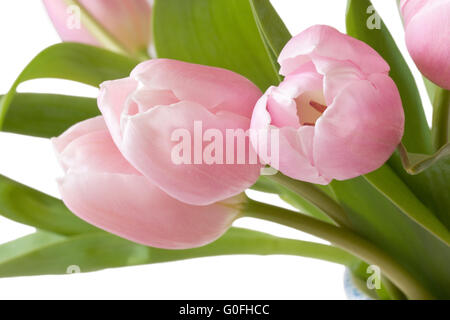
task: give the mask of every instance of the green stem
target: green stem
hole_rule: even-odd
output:
[[[272,246],[266,246],[262,245],[254,247],[250,250],[244,247],[239,248],[239,246],[232,248],[233,254],[245,254],[268,255],[289,255],[310,258],[321,260],[342,265],[351,269],[353,265],[359,262],[359,259],[345,251],[339,248],[328,245],[305,241],[282,238],[274,238]]]
[[[426,78],[427,77],[422,76],[423,81],[425,85],[430,102],[433,104],[436,92],[439,87]]]
[[[106,48],[112,51],[136,58],[142,61],[150,59],[149,55],[143,51],[135,52],[131,52],[114,36],[92,15],[90,13],[78,0],[64,0],[67,6],[75,6],[79,8],[81,14],[80,18],[83,25],[91,34],[95,38]]]
[[[340,228],[307,216],[285,209],[249,200],[248,204],[245,211],[245,216],[266,220],[290,227],[313,235],[324,239],[369,263],[380,266],[387,277],[411,299],[433,299],[432,295],[404,268],[391,257],[382,251],[377,247],[368,241],[349,230],[345,228]]]
[[[335,201],[329,196],[320,190],[312,184],[305,182],[292,179],[279,173],[270,177],[273,181],[289,189],[297,194],[306,200],[311,203],[327,215],[334,221],[339,225],[343,226],[350,227],[350,222],[344,209]]]
[[[381,280],[384,287],[389,296],[392,300],[405,300],[406,298],[404,294],[387,278],[382,276]]]
[[[384,300],[405,300],[406,296],[385,276],[381,275],[381,284],[380,288],[374,288],[375,292],[379,299]],[[369,272],[368,269],[370,265],[360,260],[359,264],[353,266],[353,269],[350,269],[354,280],[356,281],[358,280],[365,284],[362,291],[366,292],[368,295],[372,296],[374,292],[367,287],[367,282],[368,278],[372,275],[372,272]]]
[[[433,105],[433,120],[432,131],[433,143],[435,150],[439,150],[443,146],[449,141],[450,131],[450,91],[440,88],[438,88],[435,93]]]

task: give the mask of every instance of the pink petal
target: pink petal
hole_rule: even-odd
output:
[[[100,91],[98,98],[98,106],[103,115],[112,136],[117,145],[120,146],[122,138],[121,127],[121,119],[122,113],[127,109],[131,94],[137,89],[138,83],[134,80],[130,78],[108,81],[101,84]]]
[[[226,111],[241,115],[250,118],[255,103],[262,94],[261,92],[255,85],[245,78],[231,71],[219,68],[187,63],[179,61],[166,59],[155,59],[139,64],[130,76],[141,82],[146,89],[155,90],[171,90],[176,97],[181,101],[190,101],[198,103],[210,110],[215,112]]]
[[[210,206],[191,206],[170,197],[131,167],[123,157],[113,142],[104,123],[103,130],[99,130],[101,117],[76,124],[69,134],[53,140],[60,159],[68,168],[66,176],[58,182],[64,203],[79,217],[101,228],[130,240],[150,246],[172,249],[183,249],[201,246],[213,241],[221,236],[238,216],[244,196],[238,196]],[[74,132],[80,133],[77,137]]]
[[[360,69],[352,63],[347,61],[330,60],[326,60],[322,61],[320,73],[324,75],[324,86],[323,90],[325,99],[327,105],[331,105],[336,97],[348,86],[352,85],[359,81],[367,79],[365,75],[361,73]]]
[[[75,140],[84,135],[95,132],[100,131],[105,131],[105,123],[104,118],[100,116],[82,122],[75,125],[70,128],[64,132],[61,136],[56,139],[52,139],[52,142],[57,153],[62,153],[67,146]]]
[[[426,5],[432,1],[426,0],[402,0],[400,3],[400,8],[404,19],[405,25],[406,26],[407,26],[412,18]],[[441,1],[439,0],[433,0],[436,1]]]
[[[47,10],[48,14],[52,21],[58,33],[63,41],[68,42],[78,42],[97,46],[101,44],[84,28],[80,28],[70,27],[69,23],[74,23],[75,16],[71,17],[71,13],[63,0],[42,0]]]
[[[251,130],[257,131],[260,130],[266,130],[271,123],[272,119],[270,114],[267,110],[267,105],[270,94],[275,87],[270,87],[267,91],[257,102],[254,109],[251,121]]]
[[[297,105],[294,99],[285,95],[281,93],[279,88],[274,88],[270,94],[268,95],[267,108],[270,114],[271,120],[271,124],[279,127],[290,126],[288,127],[298,128],[300,124],[297,114]]]
[[[308,182],[325,185],[329,183],[332,179],[323,176],[313,162],[313,146],[315,131],[314,126],[303,126],[298,129],[296,129],[285,127],[280,129],[280,163],[278,169],[284,174],[292,178]]]
[[[346,88],[335,100],[318,120],[315,127],[314,154],[314,162],[324,176],[340,180],[349,179],[372,171],[378,168],[391,156],[401,139],[403,132],[404,118],[401,100],[397,89],[391,78],[382,74],[371,75],[369,80],[356,82]]]
[[[130,51],[146,50],[151,40],[151,7],[146,0],[94,0],[80,0],[80,2],[104,27]]]
[[[154,247],[170,249],[184,249],[202,246],[219,238],[231,225],[239,211],[237,206],[222,204],[215,204],[208,206],[192,206],[176,200],[170,197],[142,176],[100,173],[96,172],[69,172],[65,178],[61,180],[59,186],[62,197],[68,208],[81,218],[98,227],[132,241]]]
[[[112,140],[102,116],[94,118],[84,121],[72,127],[73,132],[77,132],[81,134],[77,136],[72,135],[70,143],[66,135],[63,134],[60,138],[56,138],[52,139],[59,160],[63,167],[67,171],[88,171],[108,173],[117,173],[142,176],[136,169],[135,169],[121,156]],[[69,142],[62,148],[60,147],[67,142]]]
[[[324,76],[318,73],[315,65],[311,61],[304,64],[293,72],[280,83],[279,88],[283,93],[287,95],[291,98],[295,98],[307,91],[318,91],[322,90],[323,85],[322,81]]]
[[[450,0],[435,1],[430,1],[414,14],[410,19],[405,31],[406,33],[406,41],[408,49],[414,61],[422,73],[429,79],[438,85],[450,91]]]
[[[297,104],[295,99],[303,94],[315,92],[322,92],[323,86],[323,76],[317,73],[313,64],[312,63],[308,63],[289,76],[276,88],[272,89],[266,93],[268,95],[267,110],[270,114],[271,120],[271,124],[277,127],[282,127],[286,126],[299,129],[300,123],[298,116],[298,111]]]
[[[365,43],[341,33],[335,29],[331,27],[323,25],[316,25],[308,29],[291,39],[282,51],[278,60],[281,66],[280,73],[285,76],[294,72],[306,62],[313,61],[316,66],[320,67],[319,63],[325,59],[339,60],[344,61],[350,61],[361,69],[365,73],[369,74],[378,72],[383,73],[387,73],[390,69],[388,65],[377,52]]]
[[[249,139],[244,137],[245,153],[241,162],[236,159],[226,160],[231,156],[226,148],[226,129],[245,131],[249,128],[252,110],[261,93],[259,89],[244,77],[227,70],[165,59],[156,59],[139,64],[132,73],[130,78],[104,83],[98,102],[115,142],[127,160],[151,181],[175,198],[194,205],[207,205],[240,193],[257,180],[260,168],[256,155],[250,159],[254,153],[249,143]],[[179,164],[172,159],[172,152],[181,142],[172,140],[172,136],[177,129],[186,129],[193,139],[194,122],[201,122],[205,133],[207,129],[214,130],[220,134],[222,145],[218,145],[218,160],[209,162],[201,155],[205,151],[211,151],[210,142],[203,142],[201,134],[199,138],[200,154],[197,161],[190,157],[190,163]],[[193,142],[189,141],[192,156],[194,155]],[[236,142],[234,148],[239,147]],[[211,137],[212,142],[217,141]]]
[[[138,90],[131,95],[130,99],[137,104],[138,108],[137,107],[136,113],[145,112],[156,106],[166,106],[174,104],[180,102],[176,96],[175,96],[171,90],[154,90],[142,88],[142,89]],[[129,109],[126,114],[130,115],[134,115]]]
[[[151,34],[151,8],[146,0],[80,0],[80,4],[114,37],[126,48],[131,51],[145,50],[150,42]],[[63,41],[78,42],[94,45],[100,45],[99,43],[83,25],[79,29],[74,22],[77,17],[75,12],[70,11],[64,0],[43,0],[50,17]]]
[[[251,140],[253,146],[262,160],[284,174],[296,179],[321,184],[327,184],[330,180],[322,176],[313,163],[313,154],[314,126],[298,126],[298,122],[295,127],[273,125],[272,114],[286,108],[281,103],[276,105],[277,101],[273,100],[269,110],[269,102],[274,88],[268,90],[264,96],[259,100],[255,108],[251,124],[252,133]],[[274,130],[278,130],[278,140],[273,141],[272,135]],[[286,113],[286,117],[293,116]]]
[[[155,107],[146,112],[123,118],[123,141],[121,147],[122,152],[129,162],[153,182],[170,195],[184,202],[196,205],[206,205],[238,194],[255,183],[258,178],[261,166],[257,164],[249,164],[248,156],[250,148],[248,138],[245,139],[245,164],[237,164],[237,159],[233,160],[233,164],[226,164],[226,154],[230,152],[226,147],[226,129],[240,129],[244,132],[249,128],[250,120],[242,116],[227,112],[213,114],[204,107],[194,102],[183,101],[173,105]],[[202,132],[197,137],[194,128],[196,120],[201,123],[203,134],[209,129],[218,131],[222,136],[223,148],[219,147],[219,152],[224,152],[220,157],[223,164],[219,163],[208,164],[206,158],[202,154],[210,142],[202,142]],[[173,151],[182,141],[180,137],[173,138],[173,134],[180,129],[190,136],[185,149],[190,148],[191,152],[188,163],[177,164],[172,155]],[[195,162],[195,149],[194,140],[199,141],[199,164]],[[235,143],[234,155],[237,155],[237,143]]]

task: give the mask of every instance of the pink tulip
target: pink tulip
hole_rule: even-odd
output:
[[[273,164],[259,150],[267,141],[256,141],[252,135],[252,141],[261,158],[285,174],[293,178],[319,184],[328,184],[332,179],[345,180],[376,170],[387,160],[401,140],[404,126],[404,117],[401,100],[395,84],[388,75],[389,65],[369,46],[328,26],[313,26],[290,40],[280,55],[281,74],[286,76],[283,82],[277,87],[271,87],[258,102],[254,110],[251,127],[256,131],[279,129],[279,164]]]
[[[125,49],[133,53],[139,51],[147,50],[151,37],[151,8],[147,0],[79,0],[79,2],[110,34],[118,40]],[[77,22],[78,12],[72,10],[67,5],[64,0],[42,0],[55,27],[63,41],[72,42],[78,42],[100,46],[99,42],[82,23]]]
[[[450,90],[450,0],[401,0],[401,9],[405,22],[406,43],[409,51],[414,61],[422,73],[429,79],[441,87]]]
[[[245,197],[241,195],[207,206],[194,206],[186,204],[170,197],[147,179],[125,160],[114,143],[102,116],[78,123],[53,142],[57,155],[66,173],[65,177],[59,181],[59,187],[64,202],[76,215],[94,225],[135,242],[156,247],[172,249],[181,249],[201,246],[213,241],[221,236],[238,216]]]
[[[234,144],[234,150],[226,148],[225,141],[219,141],[220,136],[226,137],[228,130],[245,130],[249,129],[253,107],[262,94],[258,88],[245,78],[228,70],[164,59],[154,59],[138,65],[129,78],[106,82],[101,87],[98,104],[115,142],[127,160],[140,172],[157,186],[176,199],[194,205],[207,205],[237,195],[256,182],[260,172],[260,165],[250,162],[226,161],[226,157],[234,153],[239,143]],[[221,142],[216,152],[224,152],[213,164],[203,157],[214,142]],[[182,141],[187,141],[182,154],[187,162],[174,161],[174,154]],[[209,142],[201,139],[208,133],[214,132],[219,136]],[[190,138],[182,139],[174,134],[181,129]],[[251,148],[248,136],[244,142]]]

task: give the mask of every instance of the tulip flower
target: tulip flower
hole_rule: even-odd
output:
[[[165,59],[154,59],[138,65],[128,78],[105,82],[101,87],[98,104],[115,142],[127,160],[141,173],[169,195],[181,201],[195,205],[207,205],[237,195],[257,181],[261,167],[258,163],[252,163],[246,153],[246,161],[237,160],[239,141],[223,141],[232,133],[239,133],[248,130],[254,105],[262,94],[258,88],[247,79],[228,70]],[[253,151],[247,135],[240,142],[248,146],[247,153]]]
[[[151,37],[151,8],[147,0],[78,0],[79,7],[82,6],[102,27],[112,37],[128,52],[133,53],[147,51]],[[51,19],[56,29],[63,41],[72,42],[79,42],[99,46],[103,45],[99,40],[83,22],[80,11],[68,6],[66,0],[43,0],[44,4]]]
[[[404,116],[400,96],[395,84],[388,75],[389,67],[379,54],[367,45],[328,26],[313,26],[290,40],[280,54],[281,74],[286,77],[278,87],[271,87],[258,102],[253,113],[251,128],[255,131],[268,130],[279,130],[279,164],[273,164],[261,150],[261,145],[266,141],[256,140],[252,134],[252,142],[260,157],[286,175],[296,179],[319,184],[327,184],[333,179],[342,180],[349,179],[377,169],[389,158],[401,140],[404,126]]]
[[[427,78],[439,86],[450,91],[450,0],[402,0],[400,4],[402,14],[404,18],[405,26],[406,42],[408,50],[419,69]]]
[[[181,249],[202,246],[219,238],[239,215],[245,196],[241,195],[207,206],[193,206],[179,201],[169,196],[157,187],[126,161],[114,143],[103,118],[100,116],[75,125],[58,138],[53,139],[53,144],[60,162],[66,174],[59,182],[59,188],[64,202],[76,215],[94,225],[132,241],[151,246],[170,249]]]

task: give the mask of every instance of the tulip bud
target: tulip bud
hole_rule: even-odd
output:
[[[402,0],[400,4],[405,23],[405,31],[407,48],[418,68],[427,78],[439,86],[450,91],[450,0]]]
[[[238,216],[246,200],[245,195],[239,195],[208,206],[192,206],[172,198],[151,182],[126,161],[114,143],[106,126],[104,119],[100,116],[75,125],[59,137],[52,140],[59,160],[65,172],[65,177],[59,180],[59,187],[64,203],[79,217],[98,227],[135,242],[155,247],[171,249],[183,249],[201,246],[213,241],[221,236]]]
[[[153,59],[137,66],[129,78],[106,82],[101,87],[98,104],[114,140],[124,156],[135,168],[156,185],[170,195],[179,200],[194,205],[207,205],[237,195],[255,183],[259,176],[261,167],[256,161],[252,162],[249,155],[253,150],[245,132],[249,129],[252,111],[256,102],[262,93],[256,86],[242,76],[227,70],[166,59]]]
[[[266,141],[257,141],[252,137],[252,142],[260,157],[286,175],[296,179],[319,184],[328,184],[332,179],[345,180],[373,171],[382,165],[391,155],[401,140],[404,126],[404,116],[400,96],[395,84],[388,75],[389,67],[377,52],[364,43],[341,33],[333,28],[326,26],[313,26],[290,40],[280,54],[281,74],[286,77],[278,87],[271,87],[258,102],[253,113],[251,126],[254,131],[271,130],[279,130],[279,151],[281,155],[278,165],[270,162],[260,150]]]
[[[114,37],[127,52],[134,53],[147,51],[151,38],[151,8],[147,0],[78,0],[79,4],[113,37]],[[68,6],[65,0],[43,0],[44,4],[51,19],[56,29],[63,41],[70,42],[79,42],[99,46],[103,45],[90,31],[83,23],[79,6]]]

